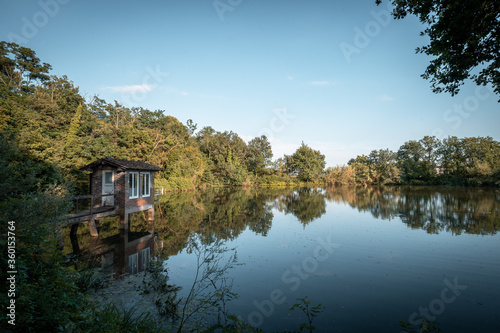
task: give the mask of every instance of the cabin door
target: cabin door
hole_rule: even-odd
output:
[[[102,194],[114,194],[114,172],[112,171],[106,170],[104,171],[103,172],[103,179]],[[102,199],[102,205],[113,206],[114,206],[114,197],[112,196],[103,196]]]

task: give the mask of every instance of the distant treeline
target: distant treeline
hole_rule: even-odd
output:
[[[453,136],[440,140],[433,136],[426,136],[420,140],[412,140],[404,143],[396,153],[387,149],[373,150],[368,156],[362,155],[352,159],[348,162],[348,166],[329,168],[326,173],[326,181],[330,184],[375,184],[444,185],[475,186],[489,186],[498,187],[500,183],[500,143],[489,137],[478,137],[458,138]]]
[[[94,160],[107,156],[144,161],[165,168],[157,177],[157,185],[165,187],[169,190],[192,189],[202,186],[221,185],[290,185],[300,183],[310,183],[336,185],[345,184],[434,184],[499,186],[500,182],[500,144],[491,138],[448,138],[442,141],[426,136],[422,140],[406,142],[396,154],[388,150],[380,150],[352,159],[348,165],[325,169],[325,156],[303,143],[293,154],[274,159],[268,138],[264,136],[256,137],[247,143],[232,131],[219,132],[208,126],[198,130],[192,119],[183,124],[162,110],[153,111],[139,107],[126,107],[117,102],[109,103],[96,96],[85,99],[74,84],[65,76],[60,77],[48,75],[52,66],[40,61],[33,50],[12,43],[0,42],[0,120],[1,140],[15,147],[32,161],[43,164],[48,172],[55,167],[76,186],[76,192],[87,192],[88,180],[78,169]],[[42,174],[37,177],[49,179],[50,175]]]

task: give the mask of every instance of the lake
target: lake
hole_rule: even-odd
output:
[[[500,332],[500,235],[500,191],[493,189],[418,187],[390,187],[386,188],[299,188],[219,189],[194,192],[171,193],[162,197],[156,208],[155,231],[162,247],[155,252],[164,260],[169,272],[170,282],[183,287],[178,296],[186,297],[196,273],[197,255],[187,248],[189,239],[196,239],[201,247],[210,248],[211,244],[222,240],[228,251],[221,253],[222,262],[236,252],[239,265],[228,270],[226,275],[237,297],[226,304],[229,311],[257,328],[267,331],[298,330],[301,323],[308,323],[307,318],[299,309],[288,311],[301,298],[307,298],[312,308],[320,303],[323,307],[312,323],[316,332],[403,332],[400,321],[408,322],[417,332],[419,322],[424,318],[446,332]],[[135,249],[143,249],[152,239],[139,215],[131,225],[131,232],[125,236]],[[118,260],[101,250],[99,263],[115,265],[110,271],[134,273],[142,269],[127,267],[127,259]],[[101,232],[100,241],[116,249],[124,236],[116,236],[116,225]],[[81,237],[73,247],[74,253],[89,246],[96,248],[89,238]]]

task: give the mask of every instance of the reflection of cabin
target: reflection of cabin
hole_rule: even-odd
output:
[[[149,216],[149,220],[152,224],[154,217],[154,180],[155,172],[161,171],[162,168],[143,162],[106,157],[89,164],[79,170],[90,171],[90,195],[75,197],[77,203],[76,208],[76,212],[66,217],[68,224],[75,226],[71,233],[75,233],[79,222],[89,221],[92,236],[97,236],[96,221],[107,216],[116,215],[120,215],[120,229],[129,230],[129,216],[131,213],[148,210]],[[82,212],[78,212],[78,199],[90,199],[90,209]]]
[[[76,235],[70,235],[73,253],[66,255],[69,257],[77,257],[79,261],[84,262],[99,263],[100,268],[102,268],[104,273],[111,273],[115,277],[119,277],[125,274],[134,274],[147,270],[150,259],[154,254],[155,246],[155,238],[153,233],[129,232],[122,230],[120,233],[103,239],[92,237],[88,248],[81,250],[78,243],[78,239]]]

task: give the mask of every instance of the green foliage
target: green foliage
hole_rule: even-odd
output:
[[[420,317],[414,318],[419,322],[417,325],[413,325],[404,321],[400,320],[400,326],[405,330],[402,332],[409,333],[443,333],[438,322],[430,322],[419,316]]]
[[[111,277],[112,276],[104,274],[100,268],[94,268],[88,267],[76,273],[77,275],[75,282],[76,286],[78,287],[80,291],[84,293],[93,290],[97,290],[103,288],[107,286]]]
[[[214,185],[240,185],[244,183],[249,176],[245,162],[247,154],[247,146],[243,140],[234,132],[217,132],[210,127],[206,127],[197,133],[196,140],[201,151],[208,160],[207,169],[211,175],[204,174],[204,179]]]
[[[108,305],[103,308],[91,311],[88,316],[87,320],[77,323],[69,323],[60,327],[60,330],[66,332],[88,332],[111,333],[119,333],[124,332],[129,333],[160,332],[164,331],[156,324],[150,313],[142,313],[137,309],[133,307],[122,311],[118,310],[115,305]]]
[[[327,186],[350,185],[356,184],[356,170],[354,166],[349,165],[347,166],[341,166],[329,167],[326,171],[325,182]]]
[[[257,137],[251,140],[248,144],[248,153],[246,157],[246,162],[248,166],[248,169],[256,175],[259,175],[264,173],[266,167],[267,167],[271,164],[272,152],[271,146],[266,136],[262,135],[261,137]]]
[[[323,174],[326,162],[325,161],[325,156],[321,154],[319,150],[314,150],[306,145],[303,141],[301,145],[291,157],[290,161],[288,162],[292,171],[298,173],[298,178],[303,181],[308,182],[314,181],[319,179]]]
[[[306,330],[309,332],[314,332],[314,327],[312,324],[313,320],[323,311],[325,307],[320,304],[312,307],[311,305],[311,301],[307,300],[307,297],[303,298],[297,298],[298,303],[295,303],[288,311],[292,311],[297,308],[301,310],[306,316],[308,321],[307,323],[302,323],[300,326],[300,331]]]
[[[350,160],[348,164],[354,170],[355,178],[353,182],[351,170],[339,167],[327,170],[326,180],[328,185],[337,185],[355,183],[359,185],[383,185],[400,183],[414,185],[450,185],[473,186],[489,186],[498,187],[500,183],[500,143],[489,137],[474,137],[464,138],[450,137],[440,140],[433,136],[426,136],[420,140],[412,140],[404,143],[396,153],[386,150],[374,150],[368,156],[362,155]]]
[[[500,95],[500,60],[499,56],[500,42],[498,35],[500,24],[498,20],[500,13],[500,5],[498,1],[494,0],[445,1],[441,0],[392,0],[394,7],[393,16],[397,19],[402,19],[409,15],[414,15],[424,24],[425,28],[421,34],[429,36],[429,45],[418,47],[416,51],[433,57],[422,77],[431,81],[433,92],[448,92],[455,95],[466,79],[473,79],[477,85],[492,84],[495,92]],[[376,0],[377,4],[381,4],[382,0]]]
[[[154,293],[154,302],[158,312],[161,317],[170,318],[175,321],[179,319],[179,307],[180,299],[178,299],[177,294],[181,288],[169,283],[168,269],[163,265],[163,261],[158,258],[153,258],[150,263],[147,271],[144,275],[143,284],[143,294]]]
[[[237,257],[235,249],[230,249],[226,247],[223,240],[218,239],[213,242],[206,244],[199,237],[193,236],[188,239],[187,253],[195,253],[197,260],[195,277],[186,297],[184,298],[179,306],[179,319],[177,323],[177,332],[180,333],[188,321],[194,321],[198,320],[197,316],[201,313],[206,313],[213,309],[217,311],[216,318],[216,325],[221,326],[229,325],[229,314],[226,308],[226,303],[238,296],[231,291],[232,281],[226,275],[230,269],[237,265]]]
[[[1,232],[5,234],[6,221],[14,221],[16,230],[16,267],[18,273],[16,279],[16,307],[20,315],[16,319],[15,329],[21,332],[56,331],[60,325],[81,320],[83,307],[86,302],[84,295],[80,292],[74,282],[77,273],[63,266],[56,236],[60,226],[57,222],[59,217],[69,211],[69,202],[65,199],[67,190],[63,186],[52,183],[53,177],[36,177],[36,171],[44,169],[44,165],[40,165],[25,156],[25,164],[2,175],[8,184],[18,184],[15,193],[11,193],[9,198],[2,198],[0,208]],[[2,145],[3,151],[1,169],[12,168],[12,165],[5,166],[5,157],[9,158],[18,154],[14,146],[6,147],[4,141]],[[17,181],[22,177],[24,171],[28,176],[24,182]],[[1,273],[2,280],[6,278],[5,273]],[[6,299],[2,298],[3,307]],[[31,166],[33,171],[30,177]]]

